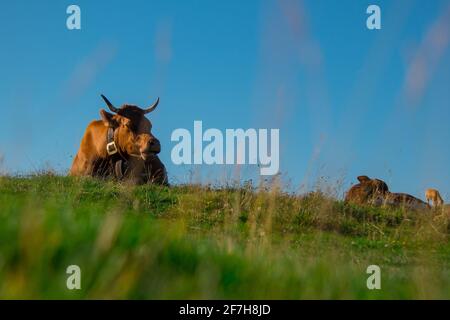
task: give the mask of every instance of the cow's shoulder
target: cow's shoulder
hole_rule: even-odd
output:
[[[104,122],[101,120],[93,120],[88,124],[87,128],[90,129],[103,129],[105,126]]]

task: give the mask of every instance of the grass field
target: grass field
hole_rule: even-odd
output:
[[[447,212],[415,212],[351,206],[319,192],[301,196],[283,193],[276,188],[254,188],[250,187],[217,189],[197,186],[175,186],[171,187],[145,186],[136,187],[106,181],[43,175],[32,177],[0,177],[0,299],[54,298],[183,299],[231,298],[240,299],[402,299],[430,298],[450,299],[450,219]],[[66,267],[75,264],[81,268],[81,290],[68,290],[66,286]],[[368,290],[366,268],[374,264],[381,267],[381,290]]]

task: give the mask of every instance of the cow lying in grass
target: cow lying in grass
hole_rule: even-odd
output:
[[[151,112],[158,106],[159,98],[153,105],[146,109],[142,109],[136,106],[126,104],[117,109],[106,97],[101,95],[108,107],[115,114],[100,110],[101,120],[92,121],[88,126],[83,137],[78,151],[74,159],[70,172],[71,176],[84,176],[113,177],[130,181],[137,184],[150,182],[160,184],[167,184],[167,174],[164,166],[157,155],[161,149],[159,140],[151,132],[152,124],[144,115]]]
[[[359,176],[358,179],[359,183],[351,187],[346,194],[345,199],[346,202],[362,205],[370,205],[385,206],[402,207],[408,209],[413,209],[417,210],[430,208],[428,204],[421,200],[411,195],[403,193],[394,193],[390,192],[388,186],[384,181],[377,179],[371,179],[366,176]]]
[[[386,195],[389,191],[387,184],[383,181],[378,179],[371,179],[366,176],[357,176],[359,183],[351,187],[346,194],[345,201],[361,205],[368,204],[372,202],[374,198],[379,197]]]

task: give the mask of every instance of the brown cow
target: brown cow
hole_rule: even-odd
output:
[[[427,189],[425,193],[425,196],[428,203],[429,204],[431,199],[432,204],[436,207],[441,206],[445,203],[444,202],[438,190],[434,189]]]
[[[134,105],[126,104],[117,109],[105,96],[101,95],[108,107],[114,114],[100,110],[101,120],[92,121],[88,126],[83,137],[78,151],[74,159],[70,172],[71,176],[98,176],[105,177],[113,175],[120,179],[124,178],[129,179],[136,183],[152,182],[162,184],[167,184],[167,174],[164,166],[157,156],[161,149],[159,140],[155,138],[151,132],[152,124],[144,115],[153,111],[159,103],[159,98],[150,108],[142,109]]]
[[[355,185],[350,188],[345,197],[345,201],[351,203],[362,205],[377,205],[379,206],[384,205],[407,208],[408,209],[424,209],[429,208],[428,204],[421,200],[411,195],[403,193],[394,193],[390,192],[387,185],[384,181],[377,179],[371,179],[366,176],[359,176],[358,179],[360,183]]]
[[[384,181],[377,179],[371,179],[366,176],[358,176],[357,178],[360,183],[355,185],[350,188],[345,197],[345,201],[348,202],[362,205],[372,203],[376,198],[384,195],[389,192],[388,186]]]

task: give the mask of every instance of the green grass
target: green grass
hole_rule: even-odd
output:
[[[214,189],[197,186],[176,186],[172,187],[144,186],[137,187],[105,181],[43,175],[29,178],[0,177],[0,299],[20,298],[68,299],[81,298],[153,299],[206,299],[210,298],[261,299],[402,299],[430,298],[450,299],[450,218],[439,212],[405,212],[401,210],[351,206],[319,192],[301,196],[282,193],[274,186],[270,192],[264,188]],[[82,289],[70,291],[66,287],[66,267],[73,264],[80,266],[82,273]],[[380,265],[382,274],[382,290],[368,290],[366,268],[371,264]]]

